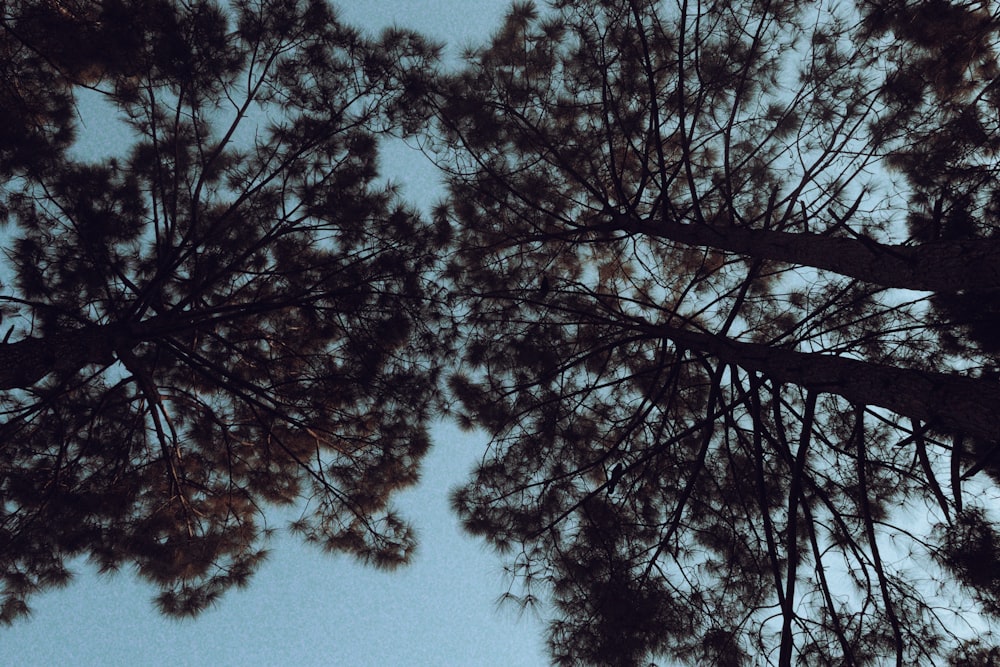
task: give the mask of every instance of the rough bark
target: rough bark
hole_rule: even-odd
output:
[[[12,343],[0,344],[0,389],[29,388],[53,372],[72,373],[92,364],[111,364],[114,360],[115,345],[121,343],[121,333],[117,328],[106,325],[77,328],[53,333],[43,337],[26,338]]]
[[[665,325],[650,325],[648,329],[684,348],[705,352],[748,371],[757,371],[777,382],[799,385],[816,391],[837,394],[858,405],[883,407],[897,414],[926,422],[937,428],[995,442],[1000,434],[1000,384],[991,380],[973,378],[952,374],[894,367],[824,354],[799,352],[756,343],[740,342],[731,339]]]
[[[937,241],[911,246],[882,244],[866,237],[855,238],[830,236],[805,232],[790,232],[750,229],[735,226],[715,227],[707,225],[667,223],[617,216],[612,224],[615,229],[632,233],[649,235],[691,245],[710,247],[755,257],[814,267],[883,286],[933,292],[985,291],[1000,288],[1000,239],[981,239],[957,241]]]
[[[0,344],[0,390],[31,387],[50,373],[73,373],[89,365],[109,365],[125,351],[132,349],[141,343],[153,341],[181,333],[212,327],[221,322],[252,317],[265,313],[293,307],[293,300],[249,304],[236,308],[155,315],[142,321],[83,326],[50,333],[43,337],[26,338],[12,343]]]

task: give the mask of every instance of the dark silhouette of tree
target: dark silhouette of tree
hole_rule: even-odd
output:
[[[890,158],[893,167],[905,174],[912,188],[908,221],[912,238],[929,246],[938,240],[986,249],[996,240],[1000,193],[996,185],[996,153],[1000,144],[995,111],[1000,98],[996,82],[1000,67],[993,56],[996,33],[995,19],[982,7],[932,1],[915,4],[869,8],[864,20],[871,31],[880,37],[890,29],[909,47],[896,57],[888,83],[887,114],[875,127],[880,134],[895,132],[905,137]],[[959,290],[939,290],[934,299],[935,310],[950,322],[960,325],[959,334],[945,337],[948,347],[958,353],[972,345],[994,356],[1000,349],[1000,296],[991,280],[976,281],[974,272],[970,283]]]
[[[65,560],[85,554],[103,572],[130,566],[161,590],[156,603],[167,615],[194,615],[232,586],[244,586],[265,554],[268,507],[297,506],[293,528],[309,541],[387,568],[406,562],[414,545],[413,531],[389,505],[391,493],[414,482],[427,441],[428,404],[435,392],[437,296],[428,276],[446,236],[400,202],[392,186],[378,184],[378,137],[404,119],[414,80],[403,75],[403,64],[430,63],[435,50],[413,34],[394,30],[371,42],[342,24],[325,1],[297,0],[174,3],[164,0],[42,1],[4,4],[0,147],[6,226],[0,363],[0,622],[26,613],[28,595],[70,579]],[[115,158],[97,164],[66,157],[74,132],[74,93],[81,85],[98,92],[122,122]]]
[[[954,303],[975,311],[977,295],[995,290],[998,260],[992,204],[995,183],[997,20],[978,5],[875,3],[830,7],[782,1],[665,4],[638,0],[555,1],[547,12],[519,2],[487,47],[469,52],[467,69],[442,82],[434,97],[440,126],[438,161],[448,174],[452,197],[435,214],[456,224],[459,251],[447,271],[466,351],[449,383],[463,423],[492,433],[493,445],[454,503],[467,528],[508,556],[511,575],[524,587],[507,595],[526,604],[551,599],[550,648],[557,664],[641,665],[662,657],[693,664],[963,664],[996,659],[988,629],[996,617],[996,518],[987,502],[995,495],[998,389],[987,345],[970,345]]]

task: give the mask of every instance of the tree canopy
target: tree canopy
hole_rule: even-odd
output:
[[[433,60],[436,51],[416,35],[396,30],[373,42],[342,24],[325,1],[293,0],[179,3],[151,0],[70,3],[29,0],[5,4],[0,49],[4,50],[0,134],[5,260],[0,299],[4,333],[0,351],[0,621],[25,614],[30,593],[67,581],[66,559],[84,554],[103,572],[129,566],[162,590],[156,602],[167,615],[194,615],[231,586],[244,586],[266,552],[268,508],[293,506],[293,529],[324,547],[390,568],[407,560],[415,543],[412,530],[391,508],[390,493],[415,482],[428,441],[426,425],[436,384],[436,289],[428,280],[446,231],[429,225],[378,178],[378,141],[402,117],[407,87],[402,64]],[[95,162],[71,153],[78,92],[86,88],[122,123],[112,158]]]
[[[997,611],[996,451],[996,270],[997,20],[985,7],[944,2],[818,4],[775,1],[674,4],[633,0],[515,4],[501,30],[437,88],[438,161],[449,174],[450,202],[437,213],[456,222],[457,251],[447,271],[465,348],[461,367],[448,379],[466,425],[486,428],[494,439],[479,468],[453,501],[466,527],[505,553],[514,584],[508,597],[525,605],[551,599],[550,646],[556,664],[640,665],[662,657],[692,664],[993,664],[998,653],[987,631]]]
[[[391,509],[391,492],[415,482],[435,405],[493,437],[480,465],[452,501],[465,526],[504,553],[513,582],[506,598],[550,611],[549,646],[556,664],[637,665],[664,659],[690,664],[999,664],[1000,646],[991,634],[1000,612],[1000,535],[995,501],[1000,481],[1000,238],[998,17],[985,5],[933,0],[824,4],[769,0],[710,3],[597,0],[516,3],[488,45],[470,49],[457,72],[434,71],[435,49],[414,33],[392,29],[373,41],[342,25],[324,0],[269,0],[182,4],[168,0],[18,1],[5,4],[0,37],[0,195],[6,226],[0,354],[0,621],[25,613],[29,594],[67,581],[66,559],[85,554],[104,571],[131,565],[162,590],[158,603],[168,615],[194,615],[232,586],[245,584],[265,553],[269,509],[295,505],[293,528],[309,540],[386,567],[406,562],[413,532]],[[426,221],[377,178],[380,138],[421,132],[448,184],[448,197]],[[129,137],[110,160],[88,161],[71,153],[78,94],[85,87],[118,115]]]

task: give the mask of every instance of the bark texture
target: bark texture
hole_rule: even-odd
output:
[[[760,372],[777,382],[800,385],[817,391],[837,394],[856,404],[882,407],[900,415],[918,419],[939,428],[994,442],[1000,433],[1000,384],[994,381],[951,374],[886,366],[842,357],[776,348],[764,344],[741,342],[726,338],[664,325],[650,326],[658,335],[673,341],[678,346],[709,353],[722,361],[750,371]]]
[[[987,291],[1000,288],[1000,239],[980,239],[957,241],[938,241],[912,246],[881,244],[871,239],[829,236],[805,232],[789,232],[749,229],[735,226],[715,227],[709,225],[665,223],[617,216],[613,224],[615,229],[632,233],[650,235],[685,244],[710,247],[755,257],[814,267],[883,286],[933,292]]]
[[[77,328],[53,333],[43,337],[26,338],[12,343],[0,344],[0,389],[29,388],[53,372],[72,373],[92,364],[111,364],[115,358],[115,347],[123,342],[120,329],[110,325]]]

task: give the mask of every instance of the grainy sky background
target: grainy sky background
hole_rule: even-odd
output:
[[[0,631],[0,665],[14,667],[186,667],[190,666],[301,667],[324,666],[364,667],[455,666],[486,667],[537,667],[547,664],[539,620],[495,604],[506,584],[499,559],[479,542],[462,534],[448,508],[448,491],[462,481],[483,450],[485,439],[440,423],[433,431],[434,446],[424,463],[424,476],[420,486],[397,497],[399,508],[420,530],[421,547],[412,565],[394,573],[373,571],[348,558],[327,556],[288,537],[274,540],[271,557],[246,590],[230,592],[219,605],[193,621],[176,622],[159,617],[150,602],[155,591],[126,573],[100,578],[82,561],[73,568],[78,576],[68,588],[34,597],[30,620]],[[368,0],[337,3],[346,21],[371,33],[391,25],[413,28],[447,44],[446,57],[455,58],[466,45],[483,42],[498,27],[509,0]],[[423,207],[440,196],[434,172],[419,154],[396,147],[382,159],[384,174],[401,184],[406,198]],[[93,155],[115,153],[115,126],[84,112],[80,152]]]

